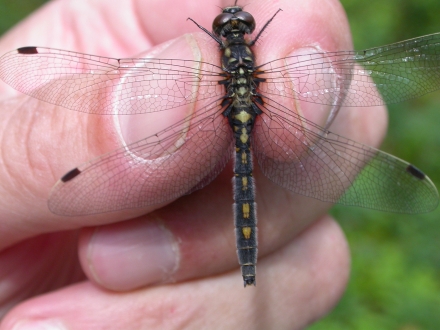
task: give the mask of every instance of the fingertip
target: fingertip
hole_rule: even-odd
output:
[[[169,282],[174,274],[178,269],[180,258],[179,245],[173,234],[162,223],[155,221],[150,221],[144,218],[84,230],[80,240],[80,260],[87,277],[102,287],[116,291],[127,291],[156,283]]]
[[[349,24],[344,10],[339,1],[335,0],[323,1],[319,0],[305,1],[291,1],[286,0],[275,3],[263,1],[255,1],[252,5],[257,6],[255,13],[257,24],[256,33],[261,29],[271,16],[281,7],[282,11],[274,19],[266,29],[258,43],[257,52],[260,56],[258,60],[262,63],[285,56],[293,50],[307,46],[312,47],[317,45],[323,50],[329,52],[341,50],[348,50],[352,48],[351,34]]]
[[[183,60],[196,61],[202,61],[202,52],[196,38],[192,35],[186,35],[169,42],[165,43],[138,55],[139,59],[145,57],[145,61],[138,61],[133,67],[133,71],[129,70],[120,78],[121,84],[133,86],[133,91],[116,91],[121,95],[121,99],[117,101],[114,111],[115,127],[123,145],[128,145],[168,128],[172,124],[177,123],[192,115],[195,110],[193,104],[188,104],[198,92],[199,86],[188,81],[186,85],[184,81],[176,86],[171,71],[176,69],[172,65],[177,53],[180,61],[174,65],[184,65]],[[182,135],[175,139],[184,139],[187,122],[183,122],[180,128],[174,127],[174,131],[181,130]],[[196,62],[188,62],[187,66],[193,66],[195,75],[203,68]],[[167,76],[172,83],[166,85],[164,81],[158,82],[151,81],[156,77],[162,77]],[[152,74],[140,81],[138,75],[143,69]],[[162,88],[161,94],[156,92],[156,88]],[[125,97],[126,93],[130,93],[131,97]],[[157,111],[162,110],[174,109],[172,111]],[[182,80],[181,75],[174,75]],[[181,90],[175,90],[178,86]],[[151,61],[147,59],[154,57]],[[161,63],[159,59],[163,59]]]
[[[258,293],[271,293],[281,297],[273,307],[281,314],[288,313],[302,316],[295,325],[300,329],[327,314],[335,305],[344,293],[350,274],[350,251],[344,234],[338,223],[331,216],[326,215],[309,226],[282,248],[260,260],[258,267]]]

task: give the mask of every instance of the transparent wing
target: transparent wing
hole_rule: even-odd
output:
[[[257,76],[267,79],[260,87],[262,94],[285,96],[286,89],[295,98],[308,102],[338,106],[370,106],[395,103],[410,99],[415,98],[440,88],[440,33],[437,33],[362,51],[346,51],[322,53],[285,57],[263,64],[258,69],[264,71]]]
[[[413,213],[431,210],[438,202],[438,193],[429,179],[413,166],[392,156],[329,132],[269,99],[267,95],[298,98],[305,101],[328,104],[337,108],[341,105],[363,106],[402,101],[439,88],[437,51],[439,35],[435,34],[362,52],[341,52],[287,57],[261,66],[259,75],[267,81],[259,85],[266,102],[266,112],[257,121],[253,135],[253,148],[264,174],[276,183],[297,193],[326,201],[390,211]],[[217,82],[225,78],[218,66],[195,61],[152,59],[113,59],[45,48],[25,47],[0,57],[0,78],[19,90],[35,97],[73,110],[99,114],[129,114],[153,112],[169,109],[200,100],[219,99],[224,93],[224,87]],[[184,133],[179,128],[179,123],[155,135],[101,157],[70,172],[54,188],[48,204],[53,212],[68,215],[91,214],[145,206],[164,202],[201,187],[214,178],[229,158],[232,146],[232,135],[217,105],[199,108],[194,117],[185,119],[191,129]],[[355,63],[362,65],[364,69],[357,69]]]
[[[265,113],[258,118],[252,135],[253,149],[263,173],[275,183],[296,193],[315,198],[322,201],[402,213],[418,213],[431,211],[438,205],[439,197],[436,188],[429,178],[412,165],[391,155],[330,132],[299,116],[272,100],[266,98]]]
[[[157,134],[111,152],[95,159],[74,169],[64,176],[53,188],[48,203],[50,210],[56,214],[73,216],[109,212],[125,209],[138,208],[173,200],[185,194],[200,188],[207,184],[219,174],[232,155],[233,139],[232,132],[227,123],[227,119],[218,113],[218,106],[215,101],[211,106],[200,108],[195,115],[188,117]]]
[[[115,59],[41,47],[24,47],[6,54],[0,58],[0,78],[20,91],[42,100],[74,110],[100,114],[129,114],[159,111],[196,101],[198,85],[204,87],[198,98],[203,99],[222,95],[224,91],[218,81],[223,79],[221,68],[215,65],[196,61],[169,59]],[[342,106],[368,106],[399,102],[420,96],[440,88],[440,35],[438,33],[362,51],[342,51],[285,57],[261,65],[259,77],[267,79],[259,88],[263,94],[285,96],[285,89],[293,91],[294,97],[309,102]]]
[[[35,98],[76,111],[97,114],[130,114],[147,113],[174,108],[196,101],[224,95],[224,88],[217,83],[225,77],[220,75],[221,69],[214,65],[196,61],[169,59],[137,58],[118,59],[89,55],[75,52],[41,47],[24,47],[7,53],[0,58],[0,78],[16,89]]]

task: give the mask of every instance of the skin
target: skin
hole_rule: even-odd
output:
[[[47,208],[47,196],[55,181],[73,167],[121,145],[108,116],[92,116],[69,111],[23,95],[0,82],[0,135],[2,148],[0,156],[0,311],[3,316],[0,330],[11,329],[18,325],[32,329],[44,325],[64,329],[199,329],[203,328],[218,329],[300,329],[327,314],[343,293],[349,274],[349,254],[346,241],[338,224],[326,213],[330,205],[290,193],[268,180],[256,169],[259,234],[259,255],[257,286],[243,289],[236,256],[232,222],[231,191],[232,163],[207,187],[161,207],[84,217],[63,217],[52,214]],[[147,49],[188,33],[205,57],[219,47],[185,17],[190,17],[210,30],[212,19],[231,2],[213,1],[201,7],[198,2],[124,1],[113,7],[105,1],[89,1],[54,1],[42,8],[13,29],[0,40],[0,54],[21,46],[38,45],[112,57],[135,57]],[[352,49],[346,17],[340,4],[332,0],[286,1],[277,2],[255,1],[247,2],[245,7],[256,19],[258,29],[279,8],[284,9],[270,25],[254,48],[260,63],[290,54],[295,49],[313,46],[329,51]],[[384,108],[342,109],[331,130],[359,142],[377,147],[385,132],[386,116]],[[324,124],[326,113],[316,114],[313,107],[298,109],[306,118]],[[181,54],[182,41],[155,48],[162,54]],[[164,128],[173,123],[172,116],[158,116]],[[129,120],[123,124],[128,131],[140,129]]]

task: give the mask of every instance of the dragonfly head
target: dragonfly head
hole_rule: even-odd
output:
[[[215,35],[225,37],[229,34],[236,32],[250,34],[254,31],[255,27],[255,20],[251,14],[242,10],[242,8],[238,6],[233,6],[229,7],[226,7],[221,14],[216,17],[213,22],[212,28]]]

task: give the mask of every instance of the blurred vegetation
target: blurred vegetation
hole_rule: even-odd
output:
[[[47,0],[0,0],[0,34],[2,34],[15,24],[22,20],[26,16],[39,7],[43,4],[47,2]]]
[[[346,293],[333,312],[309,328],[314,330],[351,329],[369,330],[392,329],[407,330],[440,329],[440,208],[429,214],[415,216],[385,213],[362,209],[336,206],[332,212],[343,228],[349,241],[353,258],[351,279]],[[440,0],[341,0],[349,19],[353,34],[355,49],[359,50],[387,44],[440,31]],[[434,93],[409,102],[389,106],[390,129],[381,149],[412,163],[429,175],[436,185],[440,185],[440,93]],[[10,27],[44,2],[43,0],[0,0],[1,15],[0,26],[0,33],[3,33]]]
[[[346,293],[333,311],[325,318],[308,328],[314,330],[351,329],[369,330],[392,329],[407,330],[440,329],[440,208],[430,214],[416,215],[392,214],[361,209],[337,206],[331,211],[343,228],[350,245],[352,256],[352,274]],[[440,31],[440,0],[340,0],[347,13],[353,35],[354,49],[359,50],[379,46]],[[414,164],[428,175],[439,188],[440,185],[440,93],[436,92],[411,101],[389,106],[389,131],[381,149]]]

